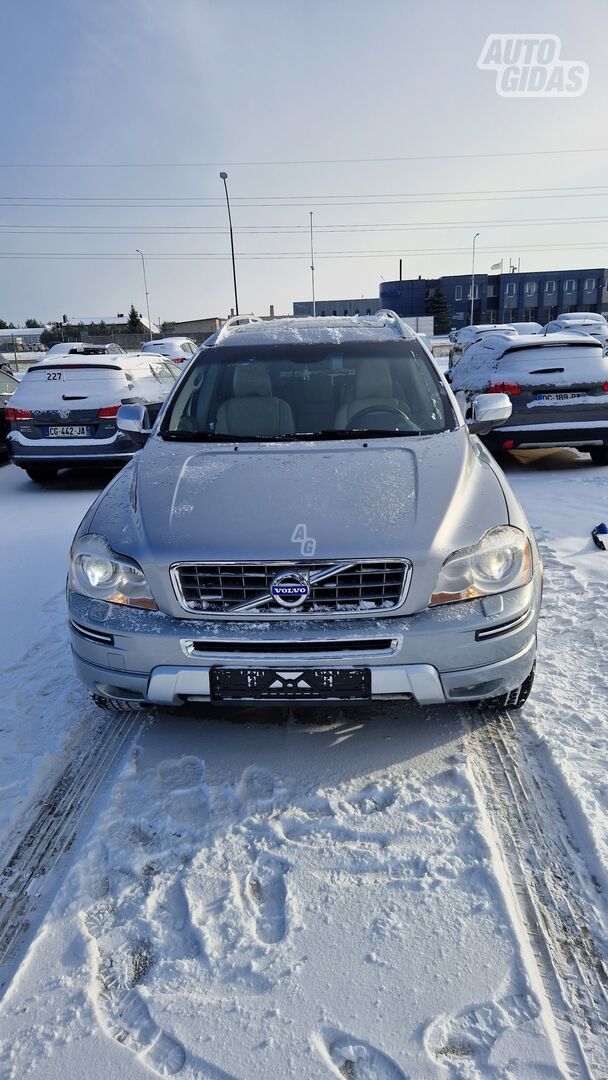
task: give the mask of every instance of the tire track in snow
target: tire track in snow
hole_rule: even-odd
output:
[[[138,714],[101,716],[97,722],[87,723],[75,745],[70,746],[70,760],[35,803],[8,858],[0,872],[0,998],[4,995],[25,950],[31,941],[60,883],[68,855],[74,844],[83,821],[102,785],[124,753],[132,737],[141,726],[142,720]]]
[[[606,1047],[608,1043],[608,970],[605,963],[603,901],[600,888],[568,830],[568,826],[557,795],[546,775],[534,738],[524,719],[504,712],[467,716],[470,760],[494,849],[499,851],[511,885],[522,927],[532,948],[570,1078],[606,1078]]]

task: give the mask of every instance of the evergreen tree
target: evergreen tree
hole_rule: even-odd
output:
[[[0,329],[8,329],[8,324],[2,319],[0,319]]]
[[[441,284],[438,284],[427,302],[426,308],[427,314],[434,316],[434,334],[446,334],[451,328],[452,324],[452,313]]]
[[[128,331],[132,333],[138,333],[142,328],[139,315],[134,305],[132,303],[129,312],[127,327]]]
[[[25,328],[38,328],[43,326],[37,319],[33,318],[27,318],[24,324]]]

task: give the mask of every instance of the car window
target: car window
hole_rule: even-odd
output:
[[[18,385],[18,381],[10,377],[6,372],[0,371],[0,394],[12,394]]]
[[[454,428],[458,423],[443,384],[420,342],[415,339],[389,342],[310,345],[235,346],[203,350],[186,371],[167,414],[161,434],[178,437],[213,438],[224,434],[257,439],[311,435],[344,436],[361,430],[371,435],[430,434]]]
[[[156,362],[152,361],[150,365],[150,368],[153,374],[158,381],[165,386],[173,384],[178,374],[177,368],[174,373],[168,363],[160,361]]]

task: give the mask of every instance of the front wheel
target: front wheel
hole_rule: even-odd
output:
[[[605,445],[590,447],[589,452],[593,463],[597,465],[608,465],[608,445],[604,444]]]
[[[506,709],[513,710],[517,710],[523,707],[529,696],[534,682],[535,674],[535,664],[531,671],[521,685],[505,694],[493,698],[483,699],[478,702],[478,706],[482,710],[488,709],[493,710]]]
[[[45,464],[32,464],[25,467],[25,472],[32,481],[39,483],[51,482],[57,478],[58,471],[58,467]]]
[[[95,705],[102,710],[125,714],[140,712],[145,705],[141,702],[126,698],[113,698],[98,694],[90,694],[91,698]]]

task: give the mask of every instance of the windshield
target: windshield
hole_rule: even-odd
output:
[[[442,382],[420,343],[416,339],[377,343],[361,342],[348,344],[304,345],[229,346],[204,350],[193,363],[168,406],[160,431],[162,437],[189,440],[254,440],[375,436],[420,436],[455,428],[458,423]]]

